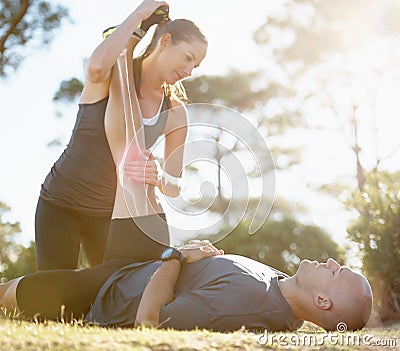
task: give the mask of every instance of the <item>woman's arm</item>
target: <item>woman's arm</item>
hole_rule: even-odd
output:
[[[178,196],[181,190],[181,186],[180,182],[182,175],[184,149],[187,133],[187,121],[186,112],[182,104],[179,106],[168,111],[168,118],[165,130],[164,163],[163,170],[160,169],[159,164],[150,153],[146,149],[143,154],[143,159],[132,161],[127,161],[124,166],[125,174],[133,180],[154,186],[158,186],[159,190],[165,195],[173,197]]]
[[[127,45],[128,41],[136,27],[140,24],[139,23],[146,19],[159,7],[166,4],[165,2],[149,0],[144,0],[117,28],[114,32],[95,49],[88,62],[87,75],[88,80],[92,82],[98,82],[103,81],[109,77],[112,68],[121,52]]]
[[[94,51],[90,57],[87,64],[86,79],[92,83],[98,83],[106,80],[110,77],[111,70],[123,49],[127,47],[130,38],[133,30],[140,23],[143,18],[143,14],[137,8],[133,13],[131,13],[125,21],[120,24],[114,32],[104,40],[100,44]]]
[[[98,45],[88,60],[86,68],[86,76],[84,88],[81,97],[81,102],[92,102],[104,97],[108,96],[108,92],[112,68],[115,64],[121,52],[126,48],[128,52],[132,54],[138,40],[131,37],[133,32],[142,21],[146,19],[159,7],[167,4],[163,1],[145,0],[116,28],[116,30]]]
[[[165,133],[164,162],[160,181],[158,185],[159,190],[164,194],[168,196],[175,197],[179,195],[181,190],[181,186],[180,182],[182,178],[184,149],[187,133],[187,118],[186,111],[183,104],[179,104],[169,111],[168,120],[168,127]]]

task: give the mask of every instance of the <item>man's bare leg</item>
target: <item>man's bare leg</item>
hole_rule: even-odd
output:
[[[14,312],[19,313],[20,311],[18,307],[16,296],[16,292],[19,281],[24,277],[20,277],[11,280],[6,283],[2,284],[0,284],[0,307],[4,309],[9,312]]]

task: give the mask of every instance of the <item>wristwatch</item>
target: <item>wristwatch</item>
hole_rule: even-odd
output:
[[[169,247],[163,251],[160,258],[162,262],[164,262],[173,259],[177,259],[181,264],[181,268],[185,265],[186,261],[186,259],[179,250],[176,249],[172,247]]]

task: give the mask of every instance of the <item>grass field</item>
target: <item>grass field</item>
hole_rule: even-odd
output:
[[[296,333],[269,334],[265,333],[256,334],[245,331],[239,331],[232,333],[216,333],[204,330],[187,331],[161,330],[152,328],[134,329],[110,329],[91,326],[82,326],[80,322],[70,323],[59,323],[51,322],[39,323],[29,322],[13,318],[2,317],[0,321],[0,350],[8,351],[15,350],[47,350],[51,351],[66,350],[124,350],[163,351],[244,350],[380,350],[400,350],[400,325],[390,328],[368,329],[355,333],[351,332],[326,334],[308,324]]]

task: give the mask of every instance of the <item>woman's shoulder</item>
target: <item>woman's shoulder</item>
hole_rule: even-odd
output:
[[[178,124],[187,124],[187,113],[185,104],[178,98],[174,96],[173,96],[171,97],[170,98],[170,114],[173,115],[173,120]]]
[[[172,95],[166,98],[169,98],[169,103],[171,108],[185,107],[183,106],[185,106],[184,102],[175,95],[174,94],[170,94]]]
[[[184,103],[178,99],[173,98],[169,98],[170,100],[170,108],[168,111],[168,116],[165,127],[164,133],[167,137],[172,131],[176,132],[179,131],[185,135],[187,129],[188,121],[186,108]],[[176,134],[177,133],[172,133],[171,136]]]

